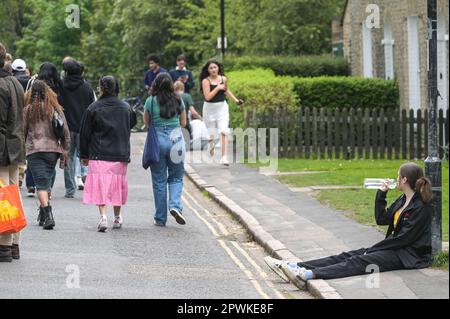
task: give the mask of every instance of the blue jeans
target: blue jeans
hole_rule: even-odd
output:
[[[76,161],[78,161],[79,143],[79,137],[80,137],[79,133],[70,132],[71,143],[70,150],[68,155],[69,159],[68,167],[64,168],[64,175],[65,183],[66,195],[74,195],[77,189],[76,184],[75,178],[76,170]]]
[[[183,209],[181,199],[183,188],[184,166],[185,144],[181,128],[177,127],[156,127],[160,148],[160,159],[158,163],[151,165],[151,171],[154,197],[156,210],[154,218],[155,222],[161,225],[165,225],[167,221],[168,205],[167,187],[169,190],[169,209],[175,208],[181,213]]]

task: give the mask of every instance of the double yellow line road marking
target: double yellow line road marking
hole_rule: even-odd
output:
[[[235,253],[228,247],[227,242],[220,238],[224,236],[229,236],[230,234],[225,226],[212,214],[204,207],[191,195],[185,191],[184,192],[183,201],[190,209],[207,227],[227,254],[232,260],[241,270],[253,285],[263,299],[272,299],[263,289],[252,271],[248,269]],[[241,246],[238,242],[234,241],[228,241],[240,254],[252,267],[253,271],[257,273],[278,299],[286,299],[274,286],[264,271],[246,251]],[[214,227],[212,223],[208,221],[205,217],[213,221],[216,227]],[[185,198],[187,197],[194,204],[192,204]],[[199,210],[194,207],[197,206]],[[200,209],[202,213],[199,212]]]

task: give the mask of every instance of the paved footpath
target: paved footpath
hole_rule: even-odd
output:
[[[206,163],[199,158],[206,156],[197,151],[192,157],[188,169],[188,174],[199,187],[205,190],[223,206],[236,215],[263,246],[275,256],[306,261],[336,254],[341,252],[370,246],[383,239],[384,235],[375,229],[358,223],[344,216],[342,212],[337,212],[325,207],[313,198],[305,194],[294,192],[271,177],[260,174],[257,169],[253,169],[241,164],[235,164],[228,168],[212,163]],[[310,291],[322,298],[449,298],[449,272],[431,269],[399,271],[380,274],[379,281],[369,275],[328,281],[319,280],[311,281],[309,287]]]
[[[170,215],[167,228],[153,226],[154,203],[149,172],[142,169],[141,163],[144,134],[132,134],[132,162],[129,167],[129,200],[123,211],[124,225],[121,230],[109,230],[105,233],[97,233],[96,228],[99,219],[97,207],[81,205],[81,193],[77,192],[76,199],[65,199],[62,172],[59,168],[52,202],[57,227],[52,231],[45,231],[36,224],[38,199],[25,197],[25,189],[21,189],[29,225],[22,233],[20,261],[0,264],[0,298],[96,298],[213,299],[313,298],[308,294],[298,291],[293,285],[281,283],[276,275],[266,268],[263,261],[264,249],[247,238],[245,229],[236,222],[219,206],[207,198],[190,182],[185,183],[184,203],[187,226],[179,226]],[[109,216],[111,223],[112,213],[110,209]]]

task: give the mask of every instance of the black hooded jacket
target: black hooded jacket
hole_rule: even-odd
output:
[[[82,76],[78,75],[68,75],[63,82],[63,88],[58,97],[58,101],[63,108],[69,128],[71,132],[79,133],[82,118],[86,110],[95,100],[94,92],[90,84],[86,82]]]
[[[376,196],[375,207],[375,218],[378,225],[388,225],[389,227],[385,239],[368,249],[367,253],[383,250],[395,250],[406,269],[417,269],[429,267],[431,264],[431,255],[432,251],[431,242],[431,224],[433,207],[429,204],[424,203],[418,193],[415,194],[409,204],[404,210],[400,216],[396,228],[394,225],[394,214],[405,204],[406,196],[402,194],[387,210],[386,193],[379,190]]]

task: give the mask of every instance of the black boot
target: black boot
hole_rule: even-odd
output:
[[[46,230],[51,230],[55,227],[55,223],[52,212],[52,207],[50,206],[46,206],[48,207],[44,207],[44,221],[43,228]]]
[[[17,244],[13,244],[12,247],[11,252],[12,250],[12,258],[16,260],[20,259],[20,254],[19,245]]]
[[[41,226],[41,228],[44,224],[44,208],[42,207],[39,208],[39,213],[37,221],[39,222],[39,226]]]
[[[0,245],[0,262],[12,262],[13,258],[12,257],[12,248],[13,247],[9,246]]]

